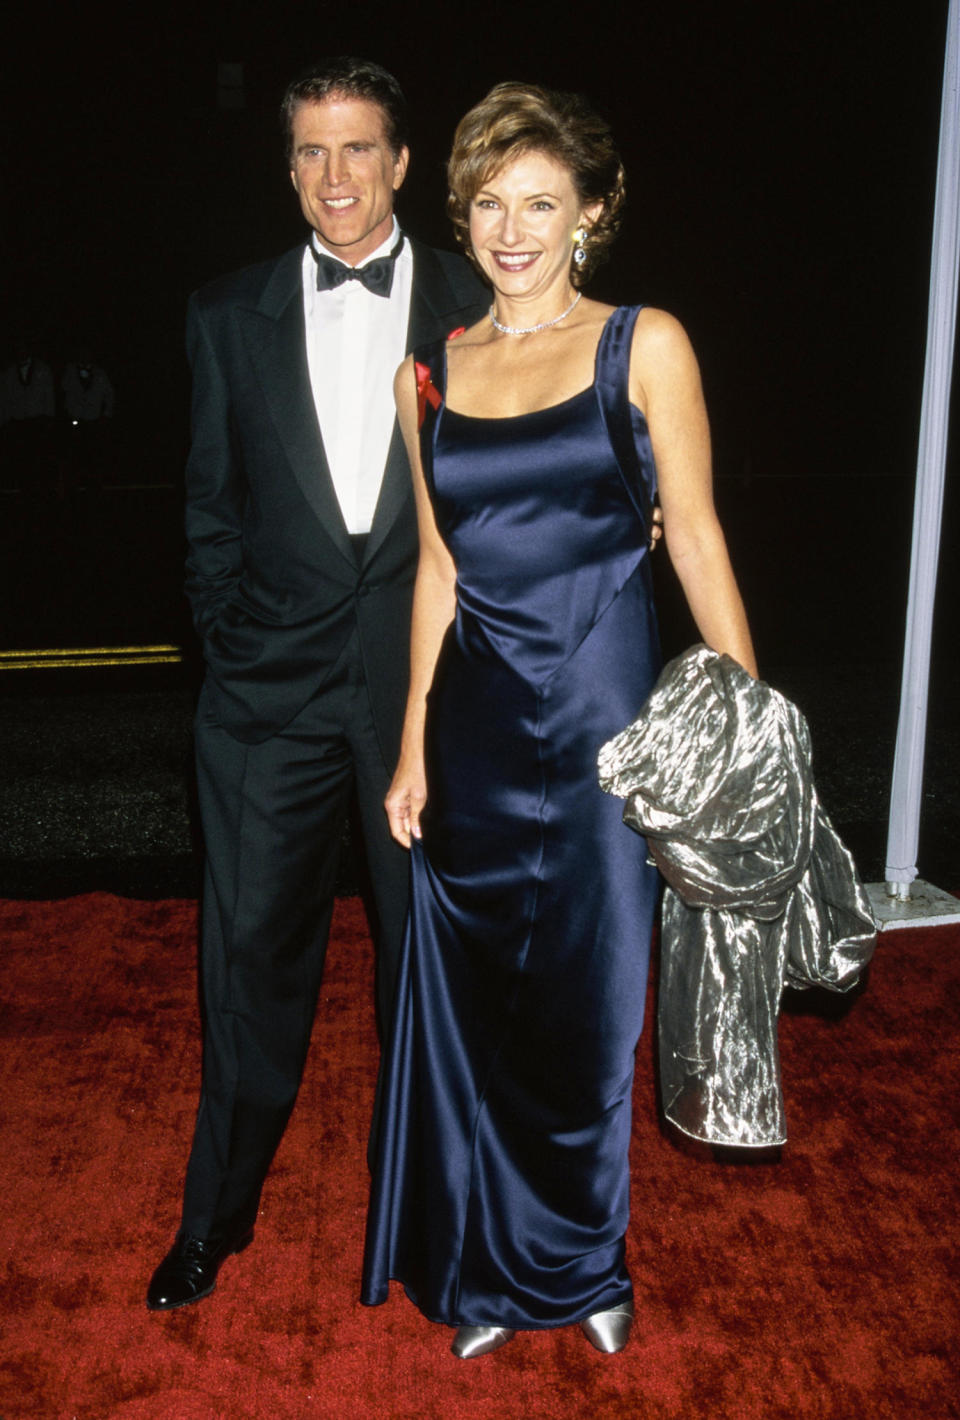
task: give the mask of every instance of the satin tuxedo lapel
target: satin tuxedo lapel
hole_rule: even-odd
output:
[[[406,345],[407,354],[419,346],[449,333],[458,323],[458,317],[463,316],[462,323],[467,324],[477,317],[472,311],[468,312],[454,291],[433,251],[410,238],[414,259],[413,284]],[[399,424],[395,420],[384,476],[367,546],[365,561],[370,560],[384,540],[404,505],[413,498],[407,459]]]
[[[353,551],[335,492],[315,408],[307,363],[301,275],[302,246],[280,258],[257,305],[237,310],[238,325],[291,468],[304,495],[328,537],[351,566],[355,565]]]
[[[457,317],[462,317],[465,324],[470,324],[477,319],[475,298],[467,305],[451,286],[435,252],[416,241],[411,241],[414,257],[414,278],[407,346],[407,354],[418,346],[449,333],[457,324]]]

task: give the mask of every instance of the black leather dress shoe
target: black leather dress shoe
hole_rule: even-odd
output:
[[[253,1228],[229,1238],[204,1240],[187,1234],[179,1234],[172,1248],[154,1272],[147,1291],[146,1306],[151,1310],[169,1310],[190,1304],[208,1295],[213,1291],[219,1269],[226,1258],[243,1250],[253,1240]]]

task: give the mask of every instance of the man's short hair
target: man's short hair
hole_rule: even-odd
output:
[[[406,101],[398,82],[389,72],[375,63],[350,56],[343,56],[316,63],[293,80],[287,87],[282,101],[280,114],[287,159],[293,164],[292,131],[295,112],[300,103],[318,103],[334,97],[362,99],[376,104],[383,112],[386,136],[396,158],[408,140],[408,121]]]

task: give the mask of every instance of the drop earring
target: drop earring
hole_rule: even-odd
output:
[[[574,248],[573,255],[573,260],[574,264],[578,269],[581,268],[587,259],[587,254],[585,250],[585,245],[588,235],[587,231],[583,226],[579,226],[573,233]]]

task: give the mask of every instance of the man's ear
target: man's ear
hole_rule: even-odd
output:
[[[399,190],[405,178],[409,162],[409,150],[406,146],[402,146],[394,161],[394,176],[393,187],[394,191]]]

